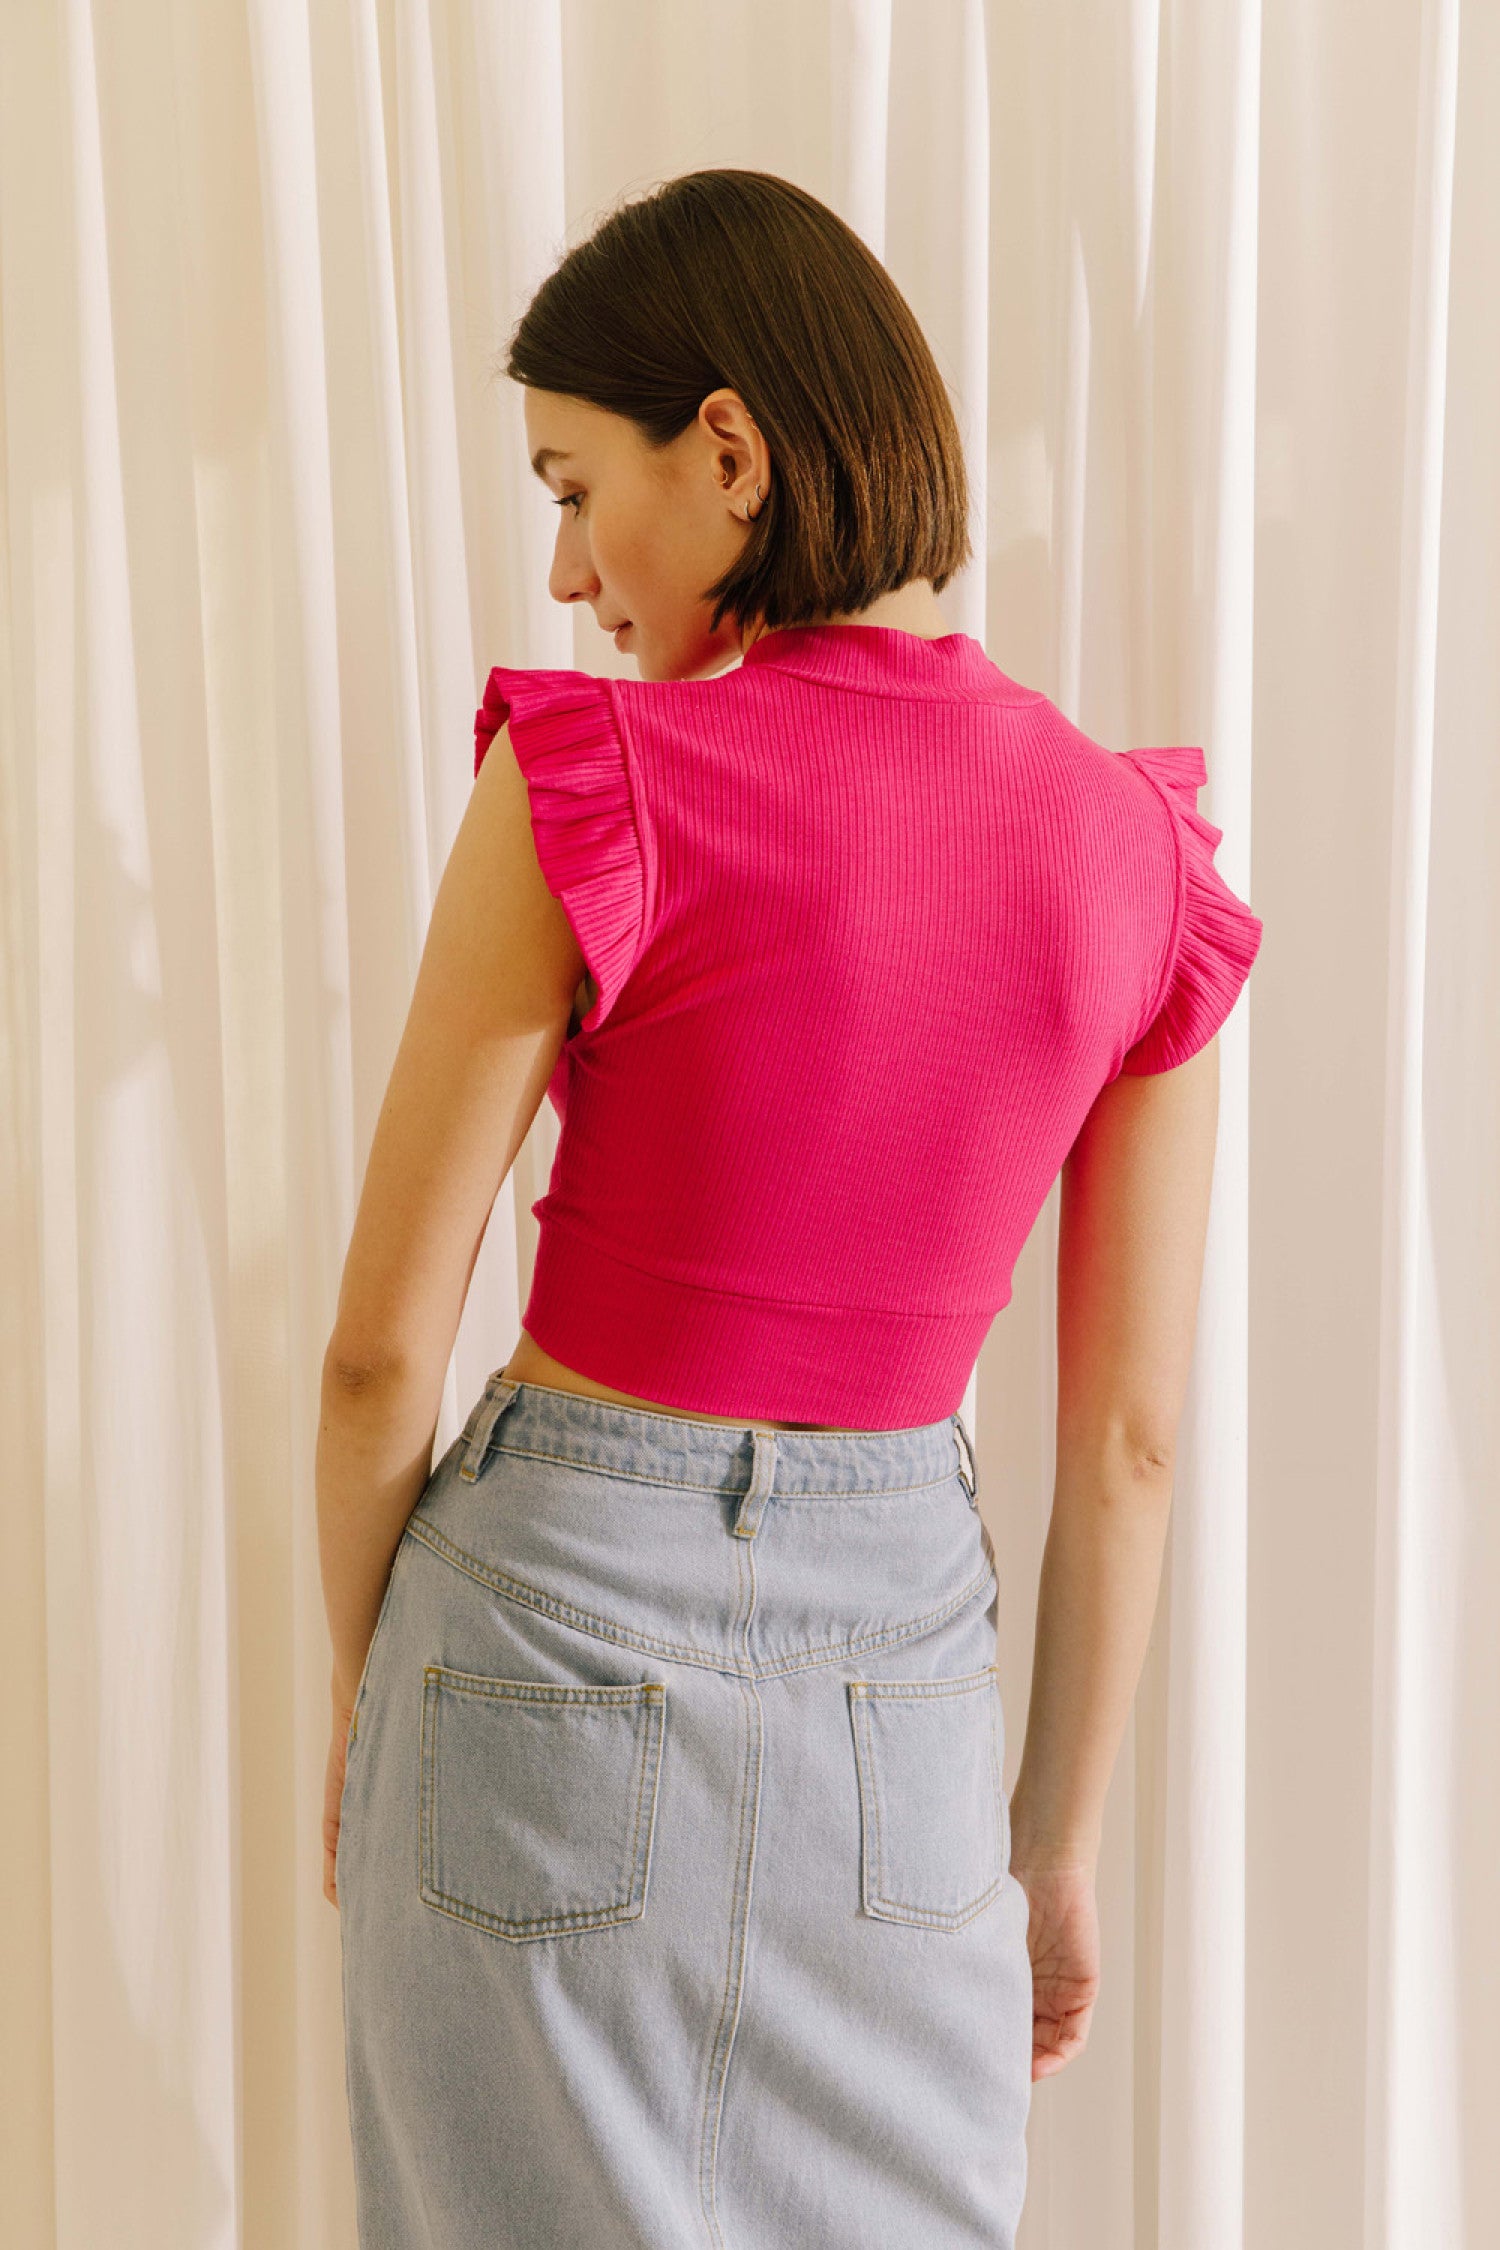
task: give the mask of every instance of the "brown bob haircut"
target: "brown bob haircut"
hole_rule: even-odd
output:
[[[570,395],[635,422],[648,445],[664,447],[692,423],[706,394],[726,385],[738,392],[768,441],[776,474],[739,558],[705,593],[715,631],[725,611],[768,630],[861,610],[885,593],[926,577],[938,592],[970,557],[968,485],[957,423],[942,376],[917,320],[889,274],[853,229],[814,196],[776,175],[746,169],[708,169],[681,175],[614,209],[546,278],[519,319],[497,371],[524,385]]]

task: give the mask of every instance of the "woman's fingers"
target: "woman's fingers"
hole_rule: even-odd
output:
[[[325,1797],[323,1817],[324,1870],[323,1875],[323,1895],[338,1909],[336,1858],[341,1825],[341,1809],[346,1767],[349,1715],[335,1712],[330,1750],[325,1775]]]

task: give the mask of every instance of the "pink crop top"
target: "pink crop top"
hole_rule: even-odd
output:
[[[541,1232],[523,1325],[550,1355],[604,1385],[692,1412],[875,1429],[927,1424],[957,1409],[992,1318],[1009,1300],[1014,1263],[1097,1093],[1119,1073],[1152,1073],[1185,1061],[1217,1032],[1249,974],[1263,926],[1213,865],[1221,833],[1195,806],[1207,770],[1200,747],[1101,748],[1046,699],[1005,676],[968,634],[927,639],[887,626],[778,628],[754,642],[738,666],[709,679],[655,682],[599,678],[578,670],[493,668],[476,719],[475,772],[503,720],[529,787],[535,844],[546,882],[568,912],[597,995],[563,1048],[548,1092],[563,1123],[548,1190],[533,1206]]]

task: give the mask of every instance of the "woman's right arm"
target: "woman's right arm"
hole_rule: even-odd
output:
[[[1085,2040],[1098,1978],[1092,1891],[1105,1797],[1142,1668],[1157,1600],[1172,1487],[1176,1435],[1189,1376],[1206,1237],[1218,1115],[1217,1038],[1174,1069],[1116,1078],[1100,1092],[1062,1168],[1058,1258],[1058,1420],[1054,1502],[1042,1562],[1031,1689],[1022,1758],[1011,1798],[1012,1864],[1030,1899],[1038,2023],[1033,2076],[1061,2067]]]

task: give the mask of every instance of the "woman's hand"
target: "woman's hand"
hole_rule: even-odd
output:
[[[326,1770],[323,1825],[324,1855],[323,1893],[337,1909],[339,1903],[336,1884],[336,1856],[341,1824],[341,1804],[345,1778],[348,1731],[352,1715],[352,1702],[344,1702],[336,1688],[332,1700],[332,1738]]]
[[[1100,1952],[1094,1864],[1087,1861],[1068,1865],[1012,1868],[1029,1898],[1028,1942],[1033,1978],[1033,2081],[1058,2073],[1082,2050],[1087,2039],[1100,1982]]]

